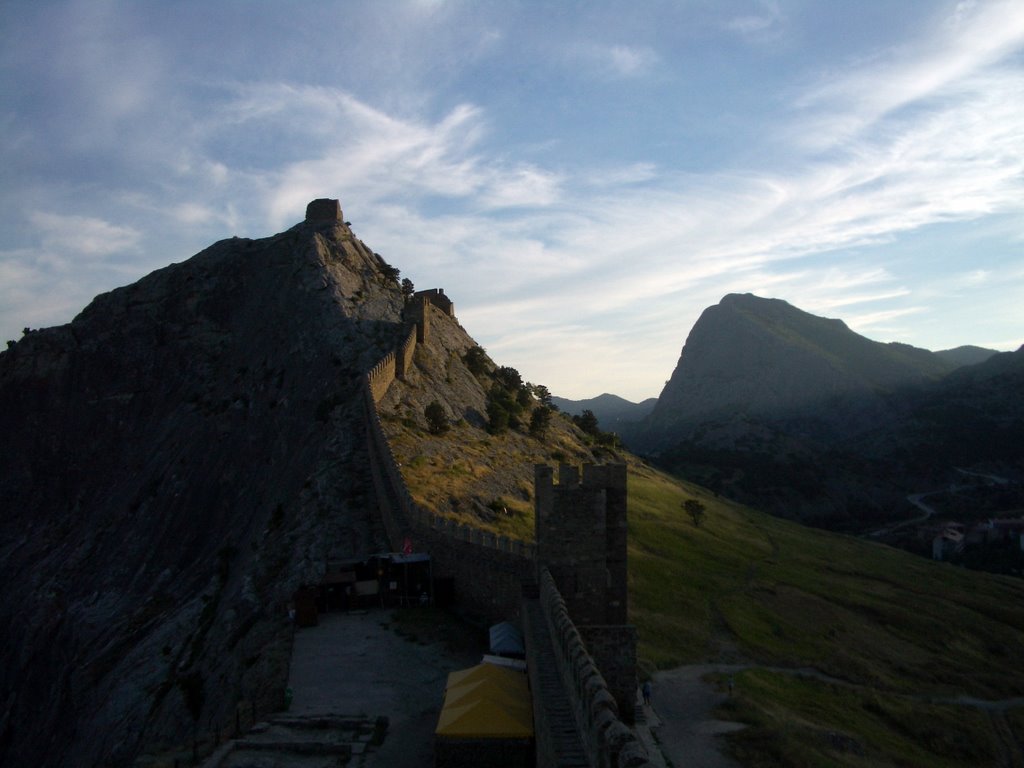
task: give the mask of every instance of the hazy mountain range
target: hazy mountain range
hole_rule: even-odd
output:
[[[658,398],[649,398],[639,403],[635,403],[613,394],[605,393],[596,397],[582,400],[573,400],[556,396],[552,396],[552,403],[563,412],[572,415],[580,415],[586,410],[593,412],[598,419],[603,429],[616,431],[623,425],[639,421],[648,415],[655,406]]]

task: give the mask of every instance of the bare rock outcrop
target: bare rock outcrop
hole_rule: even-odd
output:
[[[69,325],[32,332],[0,355],[0,591],[0,765],[127,765],[141,752],[187,743],[194,730],[227,721],[241,699],[266,712],[281,706],[290,645],[286,603],[298,583],[317,577],[329,555],[365,555],[381,544],[371,519],[361,404],[361,375],[402,337],[402,295],[392,268],[357,240],[338,216],[317,216],[279,235],[259,240],[232,238],[96,299]]]
[[[901,344],[882,344],[853,333],[841,320],[822,318],[802,311],[781,300],[732,293],[704,311],[687,339],[675,371],[663,390],[649,420],[653,428],[650,440],[658,441],[657,432],[669,432],[674,440],[680,431],[720,417],[811,417],[830,424],[839,419],[845,429],[861,427],[850,422],[856,413],[877,414],[881,398],[899,388],[936,380],[957,366],[928,351]]]

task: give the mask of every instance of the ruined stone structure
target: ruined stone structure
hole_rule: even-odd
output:
[[[339,200],[333,199],[321,198],[310,202],[307,206],[305,219],[307,223],[318,224],[343,223],[343,215]]]
[[[415,324],[417,332],[417,343],[425,343],[429,338],[430,330],[430,309],[433,308],[447,316],[455,318],[453,302],[445,295],[443,289],[431,289],[416,292],[410,300],[405,309],[405,315],[408,322]]]
[[[636,689],[636,632],[627,622],[626,539],[626,466],[584,466],[582,481],[576,468],[561,466],[559,485],[553,483],[553,469],[542,465],[535,468],[537,524],[535,544],[501,537],[425,512],[413,501],[380,423],[377,406],[396,377],[404,377],[411,368],[416,345],[429,342],[430,314],[435,311],[454,317],[454,306],[441,290],[417,292],[405,313],[412,326],[397,350],[389,353],[366,375],[364,390],[368,447],[381,517],[392,546],[409,538],[416,549],[429,552],[436,576],[453,578],[462,608],[491,622],[519,617],[524,627],[534,704],[538,767],[642,768],[650,764],[643,746],[624,722],[633,721]]]

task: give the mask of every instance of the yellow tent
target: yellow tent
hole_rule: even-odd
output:
[[[483,663],[467,669],[455,671],[449,674],[446,686],[446,691],[451,688],[469,682],[482,680],[501,681],[509,687],[515,687],[519,685],[525,686],[525,676],[519,671],[491,664]]]
[[[448,679],[444,703],[435,732],[437,736],[453,739],[527,739],[533,737],[532,707],[526,677],[523,673],[489,664],[482,664],[472,668],[451,673]]]

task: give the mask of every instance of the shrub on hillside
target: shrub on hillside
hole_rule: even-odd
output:
[[[487,406],[487,412],[488,420],[487,431],[493,434],[501,434],[507,431],[509,427],[510,418],[509,413],[500,402],[493,399],[488,399]]]
[[[552,409],[542,405],[534,409],[531,415],[529,431],[531,436],[538,438],[542,438],[546,435],[551,421]]]
[[[488,358],[484,349],[479,346],[474,346],[467,350],[463,357],[464,362],[471,373],[476,376],[480,376],[484,374],[488,371]]]
[[[428,431],[433,434],[437,435],[442,434],[449,429],[449,423],[443,407],[436,399],[425,407],[424,414],[427,421]]]

